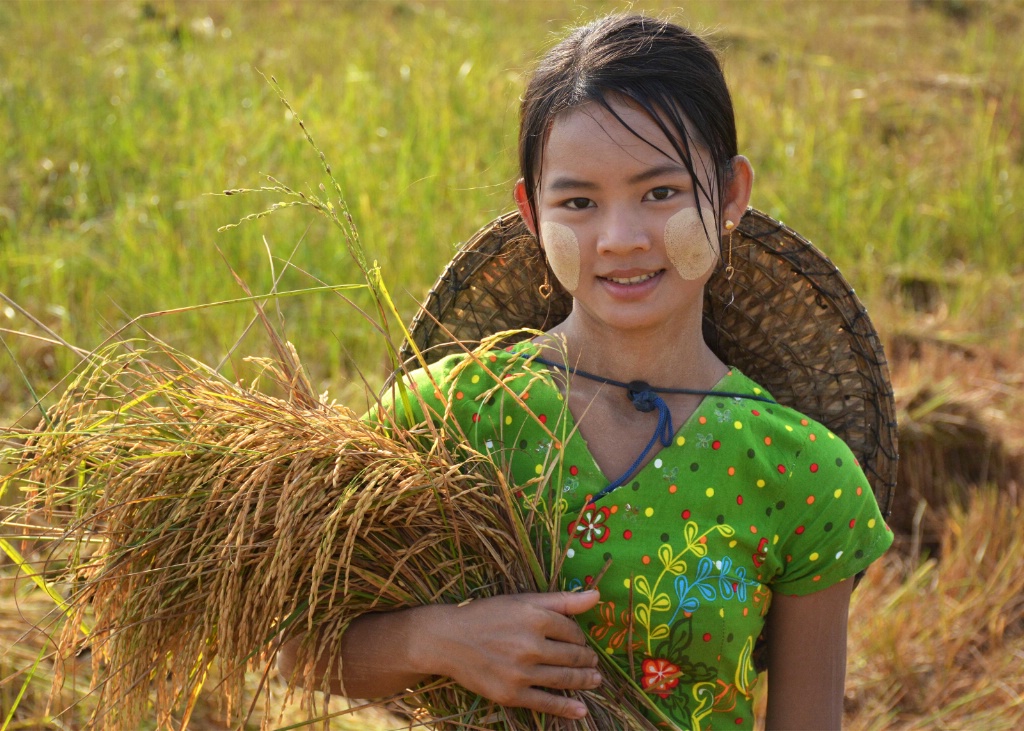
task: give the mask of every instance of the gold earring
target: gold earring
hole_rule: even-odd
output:
[[[545,266],[544,281],[538,288],[538,290],[542,298],[546,300],[551,296],[553,289],[549,281],[549,274],[547,269]]]
[[[732,234],[736,224],[731,220],[726,220],[724,226],[728,232],[727,264],[725,270],[725,276],[727,281],[731,280],[735,270],[732,264]]]

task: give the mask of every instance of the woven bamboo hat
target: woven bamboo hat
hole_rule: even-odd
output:
[[[779,401],[824,424],[848,444],[864,469],[884,516],[889,517],[895,487],[897,463],[897,433],[894,398],[882,345],[863,305],[835,265],[811,243],[785,225],[750,207],[732,234],[734,276],[713,276],[707,286],[704,307],[704,337],[717,356],[763,385]],[[550,277],[554,292],[545,300],[537,288],[545,279],[546,262],[517,211],[501,216],[477,232],[459,251],[430,291],[409,332],[429,363],[499,332],[521,328],[548,329],[562,321],[572,309],[572,298]],[[407,360],[413,353],[406,342],[401,353]]]

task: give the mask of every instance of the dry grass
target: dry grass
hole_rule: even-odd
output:
[[[935,551],[942,545],[945,518],[950,507],[966,508],[970,492],[980,486],[992,485],[1013,497],[1024,487],[1024,422],[1018,417],[1024,407],[1024,372],[1017,354],[1008,350],[1002,353],[968,341],[964,337],[927,335],[927,322],[918,320],[913,328],[905,328],[889,338],[887,347],[897,401],[900,430],[900,457],[898,487],[890,524],[900,534],[909,538],[914,556],[922,550]]]
[[[155,709],[158,728],[186,727],[204,687],[214,678],[225,701],[224,719],[236,722],[251,715],[254,706],[243,707],[245,669],[271,674],[277,637],[317,629],[318,643],[304,649],[302,686],[313,688],[312,668],[319,659],[328,662],[322,692],[340,660],[340,638],[350,620],[363,613],[441,602],[456,603],[488,595],[546,590],[555,585],[564,548],[553,543],[562,519],[541,488],[522,506],[495,465],[479,454],[447,452],[448,435],[432,429],[414,433],[391,424],[386,431],[365,423],[349,410],[315,400],[292,351],[289,366],[266,362],[266,376],[288,395],[279,399],[229,382],[202,366],[165,350],[148,354],[119,346],[97,355],[49,414],[49,424],[29,437],[17,467],[0,483],[26,491],[30,500],[14,514],[27,533],[50,543],[36,547],[39,571],[68,598],[67,618],[51,625],[56,652],[53,686],[60,691],[68,662],[88,647],[94,710],[86,725],[107,729],[134,729]],[[640,710],[654,708],[634,682],[606,658],[602,669],[610,680],[598,691],[577,694],[592,710],[585,721],[546,719],[526,711],[497,707],[449,681],[439,680],[402,701],[451,728],[487,726],[511,729],[654,728]],[[42,516],[51,529],[24,522]]]
[[[0,727],[9,711],[15,711],[6,725],[7,730],[58,731],[87,728],[91,717],[97,712],[98,698],[89,692],[92,662],[88,646],[83,646],[81,655],[59,658],[54,651],[57,638],[53,634],[56,610],[53,602],[41,592],[34,591],[25,577],[15,580],[10,562],[0,560],[0,712]],[[274,671],[265,679],[262,673],[251,672],[246,675],[246,689],[243,699],[246,705],[259,698],[261,682],[265,702],[274,710],[270,713],[261,713],[244,725],[226,725],[222,695],[208,689],[199,697],[187,727],[192,731],[257,731],[266,720],[279,727],[305,723],[311,714],[296,705],[285,705],[286,683]],[[335,698],[328,704],[322,704],[313,716],[351,711],[331,719],[328,723],[330,731],[381,731],[397,727],[396,719],[384,710],[359,705],[358,701]],[[65,683],[52,698],[50,692],[57,662]],[[155,715],[152,711],[136,726],[139,730],[156,728]],[[175,714],[175,728],[180,727],[181,715]]]
[[[894,553],[873,568],[854,596],[846,704],[849,731],[952,729],[1014,730],[1024,727],[1024,587],[1024,533],[1019,529],[1024,515],[1020,501],[992,489],[973,493],[966,510],[954,505],[942,528],[940,558],[915,564]]]
[[[899,538],[893,551],[870,571],[853,597],[845,727],[853,731],[952,729],[1018,729],[1024,727],[1024,675],[1020,670],[1024,654],[1024,514],[1024,423],[1016,416],[1024,407],[1024,369],[1020,364],[1020,338],[981,345],[967,328],[952,325],[941,311],[892,321],[887,347],[899,410],[901,455],[898,492],[891,523]]]

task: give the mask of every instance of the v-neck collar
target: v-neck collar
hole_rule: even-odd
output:
[[[524,365],[545,379],[547,383],[564,397],[564,411],[569,438],[564,448],[577,439],[595,474],[600,475],[606,485],[611,485],[622,476],[609,478],[598,464],[570,408],[567,393],[561,392],[555,379],[555,371],[547,365],[537,361],[532,357],[539,354],[539,346],[531,341],[524,341],[515,346],[510,352],[525,359]],[[711,396],[716,396],[715,391],[719,390],[723,383],[737,372],[733,367],[729,366],[727,371],[710,389],[711,393],[704,394],[697,406],[681,424],[677,426],[668,445],[655,444],[645,463],[632,474],[629,481],[639,479],[657,459],[663,450],[676,448],[679,436],[691,428],[695,420],[700,418]],[[617,488],[595,499],[609,495],[620,489],[621,485]],[[518,348],[528,348],[530,352],[521,352]]]

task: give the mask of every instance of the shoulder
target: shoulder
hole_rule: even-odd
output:
[[[793,408],[773,402],[744,405],[749,410],[743,422],[747,460],[757,473],[756,486],[770,504],[773,532],[779,542],[772,547],[777,556],[774,586],[787,594],[800,595],[816,592],[857,573],[882,554],[892,541],[892,535],[881,516],[868,480],[856,457],[846,443],[826,426]],[[744,387],[752,394],[765,391],[743,375],[736,383],[737,389]]]
[[[409,426],[429,420],[437,422],[453,417],[460,421],[460,414],[482,400],[504,397],[510,390],[509,386],[525,376],[533,374],[530,368],[536,350],[527,342],[506,348],[482,347],[449,355],[423,368],[410,371],[395,380],[380,394],[377,406],[370,413],[388,413],[403,420]]]
[[[796,476],[787,469],[789,465],[806,464],[808,474],[815,474],[827,466],[860,469],[859,463],[847,444],[828,427],[794,408],[777,402],[768,391],[733,367],[721,385],[724,390],[738,394],[734,401],[741,408],[743,420],[750,427],[744,436],[763,458],[779,457],[785,460],[775,465],[777,471],[791,479]]]

